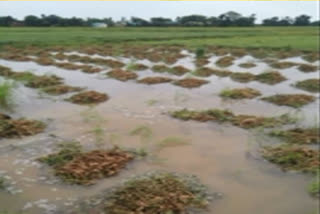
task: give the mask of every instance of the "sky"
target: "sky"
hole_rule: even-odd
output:
[[[21,19],[30,14],[39,16],[42,14],[48,15],[53,14],[65,17],[72,17],[74,16],[84,18],[93,17],[100,18],[111,17],[115,20],[119,20],[122,16],[128,18],[135,16],[147,19],[151,17],[162,17],[175,18],[179,16],[194,14],[199,14],[207,16],[217,16],[228,11],[235,11],[247,16],[255,13],[259,24],[263,19],[275,16],[283,17],[286,16],[294,17],[302,14],[306,14],[312,17],[312,20],[319,20],[319,1],[294,1],[289,1],[0,1],[0,16],[12,16],[16,18]]]

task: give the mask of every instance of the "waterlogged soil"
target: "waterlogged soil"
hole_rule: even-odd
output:
[[[198,76],[192,76],[200,67],[196,65],[195,55],[185,50],[180,54],[176,49],[164,60],[165,48],[153,55],[135,48],[126,56],[102,56],[89,49],[85,50],[87,54],[76,52],[63,52],[68,58],[73,55],[74,61],[63,62],[82,66],[86,64],[103,70],[101,72],[85,73],[78,67],[74,70],[66,69],[56,65],[41,65],[25,57],[17,61],[1,58],[0,65],[8,67],[17,72],[29,71],[36,75],[55,75],[63,79],[63,83],[71,87],[85,88],[85,92],[92,91],[106,95],[94,100],[109,99],[94,106],[76,105],[65,100],[80,92],[58,96],[40,95],[41,89],[26,87],[18,81],[14,97],[15,104],[13,113],[1,109],[0,113],[9,115],[13,118],[25,118],[40,121],[45,121],[46,129],[36,135],[0,140],[0,177],[5,179],[5,189],[0,191],[0,209],[15,213],[21,211],[26,214],[38,214],[55,213],[80,208],[81,201],[92,198],[121,184],[132,175],[137,176],[156,170],[161,170],[197,176],[201,182],[220,198],[209,203],[206,213],[223,214],[237,213],[246,214],[266,214],[275,213],[288,214],[315,213],[319,202],[308,195],[306,188],[313,178],[307,174],[285,172],[277,165],[265,160],[260,152],[262,145],[277,146],[286,139],[262,135],[247,127],[255,122],[267,122],[259,119],[291,113],[300,119],[295,127],[313,127],[318,119],[318,94],[296,88],[294,84],[299,81],[317,78],[317,72],[301,72],[297,66],[277,70],[287,79],[272,86],[255,80],[256,76],[272,69],[269,64],[260,59],[244,54],[242,50],[232,54],[232,63],[222,69],[215,63],[222,57],[214,55],[206,57],[209,63],[201,66],[207,69]],[[55,175],[52,167],[38,161],[39,158],[58,152],[60,143],[65,141],[78,141],[85,152],[96,151],[107,151],[115,146],[123,149],[134,150],[144,158],[136,158],[124,166],[113,176],[96,179],[95,184],[90,186],[72,185]],[[279,94],[304,94],[316,97],[314,101],[300,108],[299,113],[289,106],[279,106],[264,101],[257,97],[241,100],[224,99],[218,95],[223,89],[251,88],[260,92],[263,97]],[[207,122],[185,121],[172,118],[168,113],[186,108],[197,112],[206,109],[229,109],[225,114],[216,114],[223,122]],[[136,56],[135,64],[142,64],[146,66],[146,70],[128,71],[138,76],[127,81],[119,81],[105,75],[113,69],[124,69],[132,63],[131,53]],[[200,79],[207,82],[200,87],[186,88],[175,85],[174,81],[183,80],[188,78]],[[252,73],[255,79],[246,83],[232,80],[228,71],[235,73]],[[300,57],[285,56],[281,61],[316,65],[319,61],[309,62]],[[155,67],[162,72],[160,76],[168,78],[168,82],[156,84],[161,79],[147,79],[144,84],[139,84],[143,78],[159,77],[160,73],[154,72]],[[180,76],[170,73],[175,66],[182,66],[190,71]],[[216,49],[215,53],[224,57],[229,53],[223,49]],[[246,62],[255,63],[255,67],[238,67]],[[291,130],[295,128],[290,125],[279,130]],[[75,64],[80,59],[89,61]],[[256,51],[257,58],[263,53]],[[65,60],[66,56],[60,55],[59,58]],[[78,168],[82,160],[77,160]],[[187,200],[189,195],[182,194]],[[172,199],[178,200],[173,194]]]

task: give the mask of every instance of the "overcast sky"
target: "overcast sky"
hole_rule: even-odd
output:
[[[319,19],[319,1],[0,1],[0,16],[5,16],[9,15],[21,19],[30,14],[39,16],[42,14],[54,14],[65,17],[70,17],[75,16],[84,18],[91,17],[103,18],[106,17],[111,17],[116,20],[125,17],[137,16],[143,18],[157,17],[158,16],[173,18],[186,15],[195,14],[199,14],[209,16],[217,16],[223,13],[231,10],[236,11],[244,15],[256,14],[258,22],[265,18],[276,16],[282,17],[287,16],[294,17],[301,14],[306,14],[311,16],[314,21]]]

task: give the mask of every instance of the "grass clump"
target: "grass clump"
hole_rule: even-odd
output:
[[[286,145],[282,145],[277,147],[264,147],[262,153],[264,158],[265,158],[271,162],[276,164],[280,166],[284,170],[294,170],[298,171],[316,173],[320,166],[319,157],[319,151],[314,150],[306,148],[299,147]]]
[[[287,114],[281,115],[277,117],[262,117],[250,115],[234,115],[231,111],[227,110],[215,109],[211,109],[203,111],[194,111],[186,109],[177,111],[171,112],[170,115],[175,118],[183,120],[193,120],[203,122],[212,121],[221,122],[227,122],[231,123],[236,126],[247,129],[259,127],[275,127],[279,125],[288,124],[293,122],[291,118]]]
[[[223,57],[217,60],[216,63],[218,66],[223,67],[227,67],[232,65],[234,60],[235,60],[235,57],[231,56],[227,56]]]
[[[65,94],[71,92],[77,92],[82,90],[82,88],[80,87],[74,87],[62,84],[63,85],[58,85],[47,87],[42,89],[42,91],[51,95],[60,95]]]
[[[210,121],[216,121],[221,122],[230,121],[234,116],[232,112],[228,110],[212,109],[204,111],[193,111],[186,109],[182,109],[184,110],[175,111],[171,113],[171,116],[182,120],[194,120],[203,122]]]
[[[238,82],[245,83],[255,80],[255,75],[252,74],[247,72],[235,72],[230,75],[230,77],[231,79]]]
[[[36,76],[28,81],[25,85],[28,87],[35,88],[42,88],[51,86],[58,85],[62,83],[62,79],[61,78],[54,75],[46,76],[47,75],[43,76]]]
[[[265,83],[271,85],[273,85],[281,82],[286,80],[287,79],[278,72],[276,71],[271,71],[269,72],[264,72],[260,74],[256,75],[255,79],[260,82]]]
[[[12,104],[12,98],[14,86],[14,84],[10,82],[6,81],[0,83],[0,106],[4,108],[9,108]]]
[[[284,69],[292,67],[297,65],[296,63],[290,62],[275,62],[271,64],[271,67],[279,69]]]
[[[295,88],[296,87],[303,90],[310,92],[312,92],[316,93],[320,92],[320,80],[315,78],[313,79],[309,79],[301,81],[299,81],[295,84]]]
[[[43,122],[35,120],[17,119],[15,120],[10,118],[9,116],[0,114],[0,138],[15,138],[25,136],[29,136],[37,134],[41,132],[45,129],[46,125]]]
[[[135,157],[132,154],[121,150],[116,148],[109,150],[97,150],[89,152],[82,152],[80,147],[76,144],[63,145],[63,146],[59,152],[37,159],[41,162],[45,163],[54,168],[55,172],[55,175],[59,177],[66,182],[74,184],[87,185],[94,184],[96,180],[103,178],[112,176],[116,174],[130,161]]]
[[[194,72],[194,75],[202,77],[208,77],[212,75],[215,75],[221,77],[225,77],[230,75],[233,73],[230,71],[224,70],[220,70],[208,68],[207,67],[203,67],[198,69]]]
[[[248,115],[238,115],[232,118],[232,124],[239,127],[247,129],[259,127],[271,128],[274,127],[281,125],[288,124],[293,122],[291,118],[286,114],[284,114],[277,117],[267,117]]]
[[[62,166],[68,162],[79,156],[82,152],[82,150],[80,144],[77,142],[64,142],[59,144],[60,151],[56,153],[52,154],[50,154],[47,156],[39,158],[37,160],[50,166],[56,168],[58,168]]]
[[[107,101],[109,98],[109,96],[108,95],[104,93],[100,93],[95,91],[84,91],[86,92],[81,92],[72,96],[66,100],[76,104],[96,104]]]
[[[245,62],[247,63],[243,63],[239,64],[239,67],[246,68],[251,68],[256,67],[256,64],[251,62]]]
[[[175,214],[189,213],[188,209],[206,209],[208,202],[208,193],[206,193],[206,187],[201,184],[195,177],[185,176],[181,176],[171,173],[162,173],[155,173],[145,176],[134,178],[126,182],[121,186],[110,193],[106,200],[106,204],[105,209],[106,213],[111,214],[129,213],[138,214],[138,213],[145,214],[153,214],[157,213],[162,214],[170,214],[177,213]]]
[[[200,79],[192,78],[186,78],[184,79],[178,80],[174,82],[174,85],[176,85],[186,88],[194,88],[199,87],[205,84],[209,83],[209,81]]]
[[[306,64],[300,64],[298,68],[300,71],[308,73],[309,72],[315,72],[317,70],[317,66]]]
[[[137,63],[135,64],[131,64],[126,68],[129,70],[140,71],[148,69],[148,66],[147,66],[143,64]]]
[[[134,79],[135,79],[139,76],[135,73],[131,72],[120,69],[114,69],[106,74],[108,75],[108,76],[112,78],[114,78],[121,81],[126,81]]]
[[[251,99],[261,95],[261,93],[257,90],[250,88],[238,88],[236,89],[226,89],[220,92],[220,96],[224,98],[239,99]]]
[[[154,65],[152,68],[153,71],[156,72],[162,73],[170,71],[170,68],[168,66],[164,65]]]
[[[295,129],[291,129],[283,131],[282,130],[278,131],[274,131],[269,134],[272,136],[278,137],[282,139],[287,143],[292,144],[315,144],[320,143],[320,139],[319,132],[318,128],[304,128],[306,129],[300,128],[293,128]]]
[[[275,95],[267,97],[262,98],[262,100],[272,103],[282,106],[289,106],[295,108],[299,108],[314,101],[315,99],[315,97],[309,95],[301,94],[277,94],[279,95]]]
[[[137,81],[140,83],[152,85],[150,84],[156,84],[165,83],[172,82],[173,80],[173,79],[166,77],[146,77]]]
[[[175,75],[181,76],[191,71],[183,66],[175,66],[170,69],[170,73],[171,73]]]

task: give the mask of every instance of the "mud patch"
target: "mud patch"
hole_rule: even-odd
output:
[[[269,161],[280,166],[284,171],[291,170],[315,173],[319,169],[320,165],[319,158],[319,152],[311,149],[293,146],[285,145],[275,147],[265,147],[262,151],[263,157]]]
[[[35,135],[42,132],[46,127],[46,126],[43,122],[35,120],[29,120],[21,118],[22,119],[12,119],[8,116],[3,114],[0,114],[0,139],[3,138],[17,138],[25,136],[30,136]]]
[[[166,77],[148,77],[138,80],[139,83],[148,84],[156,84],[165,83],[172,82],[173,80],[173,79]]]
[[[194,88],[199,87],[205,84],[209,83],[209,81],[200,79],[192,78],[186,78],[184,79],[178,80],[174,82],[174,85],[176,85],[186,88]]]
[[[277,94],[279,95],[275,95],[267,97],[262,98],[262,100],[275,104],[282,106],[288,106],[296,108],[299,108],[312,102],[315,100],[315,97],[309,95],[301,94]]]
[[[303,90],[310,92],[312,92],[316,93],[320,92],[320,80],[318,79],[306,79],[308,80],[299,81],[295,84],[295,88],[296,87]]]
[[[107,101],[109,99],[108,95],[104,93],[100,93],[95,91],[85,91],[87,92],[82,92],[74,95],[66,100],[76,104],[96,104]]]
[[[236,89],[226,89],[220,92],[220,96],[224,98],[239,99],[251,99],[261,95],[261,93],[257,90],[250,88],[238,88]]]
[[[269,134],[272,136],[278,137],[283,140],[287,143],[292,144],[315,144],[320,143],[319,129],[317,128],[304,128],[306,129],[300,128],[296,128],[292,129],[284,131],[274,131]]]
[[[139,76],[138,75],[132,72],[127,71],[120,69],[114,69],[106,74],[108,75],[108,76],[112,78],[114,78],[121,81],[126,81],[130,80],[135,79]]]

